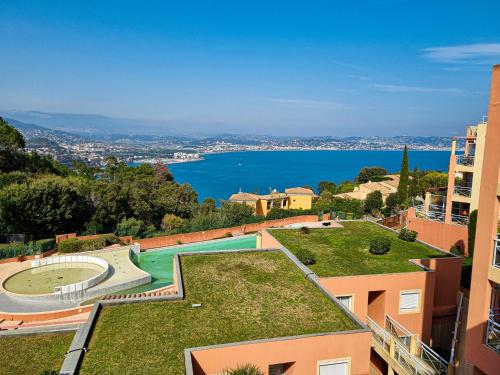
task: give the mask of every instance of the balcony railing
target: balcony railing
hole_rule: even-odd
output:
[[[469,216],[467,216],[456,214],[451,214],[451,222],[455,224],[463,225],[467,225],[469,221]]]
[[[435,375],[446,374],[448,363],[434,352],[427,346],[421,342],[412,334],[399,324],[395,325],[393,320],[390,317],[390,326],[384,329],[367,316],[367,323],[372,332],[372,341],[374,345],[392,358],[407,374],[414,375]],[[386,319],[386,325],[388,324]]]
[[[492,263],[494,267],[500,268],[500,235],[497,235],[497,238],[494,242],[494,250],[493,261]]]
[[[469,166],[473,166],[474,164],[474,156],[473,156],[460,155],[456,156],[456,163],[460,165]]]
[[[414,207],[416,217],[425,218],[431,220],[442,222],[444,222],[445,218],[445,211],[443,207],[434,205],[429,205],[428,209],[425,209],[425,206],[421,205]]]
[[[467,197],[471,197],[472,189],[471,187],[463,186],[455,186],[454,188],[454,192],[455,194]]]
[[[489,319],[487,323],[486,335],[485,344],[489,347],[498,353],[500,353],[500,309],[491,309]]]

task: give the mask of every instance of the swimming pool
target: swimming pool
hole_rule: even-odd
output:
[[[175,254],[189,252],[204,252],[216,250],[248,249],[256,247],[256,235],[241,236],[243,237],[225,239],[202,242],[189,245],[172,246],[164,248],[156,249],[141,253],[133,260],[136,265],[143,270],[151,274],[152,278],[151,283],[121,292],[119,293],[138,293],[167,286],[173,283],[173,259]]]

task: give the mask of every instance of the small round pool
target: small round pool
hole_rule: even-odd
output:
[[[77,283],[93,278],[103,272],[104,268],[96,264],[84,262],[75,262],[71,263],[64,263],[44,265],[39,267],[26,269],[13,275],[5,280],[3,287],[6,291],[17,294],[37,295],[54,293],[54,288],[62,286]]]

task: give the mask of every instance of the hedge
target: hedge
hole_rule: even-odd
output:
[[[41,240],[30,242],[26,244],[19,242],[15,242],[7,244],[0,244],[0,259],[12,258],[19,256],[29,256],[42,253],[50,250],[55,248],[55,243],[54,239],[45,239]]]
[[[59,253],[70,253],[91,251],[98,250],[111,245],[120,243],[119,239],[116,235],[112,234],[107,234],[94,239],[81,240],[74,238],[62,241],[58,245],[58,249]]]

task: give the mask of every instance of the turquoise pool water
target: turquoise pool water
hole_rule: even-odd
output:
[[[146,285],[120,292],[121,293],[138,293],[162,287],[173,283],[173,258],[176,253],[195,252],[203,252],[217,250],[243,249],[256,248],[256,235],[251,235],[238,238],[211,241],[190,245],[170,247],[144,252],[138,255],[134,262],[138,267],[152,275],[152,282]]]

